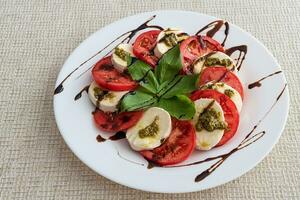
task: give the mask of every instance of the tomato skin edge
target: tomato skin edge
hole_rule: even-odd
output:
[[[156,149],[161,147],[164,143],[160,146],[152,150],[150,150],[140,151],[140,152],[145,159],[149,162],[154,163],[159,166],[163,166],[174,165],[184,161],[185,160],[190,156],[195,148],[196,144],[196,134],[194,126],[192,125],[190,121],[184,120],[182,120],[172,119],[172,125],[178,123],[184,123],[183,126],[187,126],[188,124],[189,131],[188,133],[190,138],[188,139],[192,140],[192,144],[190,143],[191,145],[187,151],[185,151],[185,155],[183,157],[182,155],[180,159],[175,159],[171,161],[165,160],[166,161],[158,160],[153,160],[154,153],[152,151]],[[171,135],[174,130],[172,126],[172,130]],[[177,126],[177,124],[175,128],[179,128]]]
[[[223,94],[212,89],[208,89],[204,90],[198,90],[192,93],[192,95],[190,97],[191,100],[194,101],[201,98],[212,98],[216,100],[221,106],[224,113],[224,115],[226,122],[231,124],[230,130],[226,131],[225,131],[223,136],[219,142],[215,147],[217,147],[221,146],[225,144],[236,134],[239,124],[239,114],[236,107],[234,103],[230,98]],[[227,104],[230,104],[225,106],[226,110],[224,110],[224,105],[219,100],[219,98],[224,98],[225,99]],[[225,113],[228,108],[229,106],[231,109],[232,116]],[[217,95],[219,97],[218,98],[214,97],[209,93],[213,93]]]
[[[92,76],[95,81],[98,85],[104,89],[110,90],[113,91],[131,91],[137,88],[138,84],[138,83],[131,79],[131,77],[117,71],[113,66],[111,60],[111,56],[107,56],[99,60],[93,67],[92,72]],[[109,75],[113,76],[113,77],[115,81],[117,76],[121,80],[125,81],[127,82],[121,83],[122,82],[117,83],[109,80],[107,76],[109,76]],[[110,68],[106,73],[104,69],[101,68]]]
[[[141,33],[137,38],[136,38],[133,44],[133,52],[136,57],[150,65],[153,68],[155,68],[159,59],[153,55],[152,56],[151,52],[155,47],[157,43],[156,40],[161,30],[152,30]],[[144,46],[143,48],[142,44],[144,41],[145,38],[148,41],[153,42],[148,44],[150,45],[146,47]]]
[[[225,52],[225,50],[223,46],[217,41],[214,39],[208,36],[202,36],[202,40],[206,41],[207,42],[216,47],[216,51]]]
[[[124,131],[130,128],[136,124],[140,119],[142,116],[144,112],[142,111],[138,111],[124,112],[120,113],[112,118],[110,122],[109,119],[109,115],[114,113],[106,113],[101,110],[97,109],[93,113],[93,119],[96,126],[96,127],[102,131],[109,132],[113,132]],[[119,123],[122,117],[126,116],[128,114],[131,119],[131,121],[124,122],[123,124],[116,124],[118,125],[114,127],[113,123],[114,124]],[[107,124],[106,127],[104,126],[103,125],[103,124]],[[124,125],[125,123],[125,127]]]
[[[226,68],[227,67],[221,66],[211,66],[202,70],[200,74],[199,75],[199,86],[203,85],[211,81],[218,81],[223,82],[238,91],[241,96],[242,100],[244,99],[244,89],[243,85],[238,76],[231,71]],[[220,80],[221,76],[223,78]]]

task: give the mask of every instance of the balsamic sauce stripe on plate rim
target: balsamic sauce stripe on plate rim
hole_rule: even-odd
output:
[[[257,141],[265,135],[266,131],[261,131],[253,135],[252,134],[261,123],[268,115],[272,110],[277,103],[284,92],[287,86],[286,82],[283,88],[277,97],[275,101],[265,114],[257,123],[241,142],[238,146],[227,153],[188,164],[172,166],[164,166],[165,168],[176,167],[182,167],[200,164],[206,162],[214,160],[219,159],[219,160],[195,177],[195,182],[198,182],[204,179],[217,169],[228,157],[234,153],[252,144]],[[155,25],[149,25],[147,24],[157,16],[153,15],[152,17],[142,24],[135,29],[124,33],[108,44],[102,49],[81,64],[65,77],[55,89],[54,95],[61,93],[64,89],[63,85],[66,80],[80,68],[90,60],[98,55],[106,49],[112,44],[127,34],[130,34],[124,38],[119,44],[124,42],[129,43],[138,31],[149,28],[155,28],[163,31],[163,28],[159,26]],[[222,20],[217,20],[208,24],[199,30],[196,34],[197,35],[210,28],[211,28],[206,34],[207,36],[212,37],[220,30],[223,25],[225,25],[225,30],[224,32],[225,36],[223,41],[220,45],[224,46],[228,36],[229,32],[229,23]],[[236,64],[238,72],[240,70],[247,53],[247,45],[239,45],[226,49],[225,52],[230,57],[234,52],[238,51],[239,55]],[[117,140],[121,139],[126,138],[126,132],[120,131],[114,135],[106,139],[99,135],[96,138],[98,142],[103,142],[107,140]],[[283,71],[276,71],[248,85],[248,89],[252,89],[261,86],[261,81],[265,80],[265,79],[280,73]],[[88,86],[86,86],[75,96],[74,100],[77,100],[81,97],[83,92],[88,90]],[[147,169],[149,169],[157,165],[149,161]],[[117,151],[119,156],[124,159],[128,161],[137,164],[141,164],[129,160],[125,158],[120,155],[119,151]],[[81,74],[80,74],[78,78],[92,68],[94,66],[90,66],[90,67]],[[104,56],[106,56],[113,51],[111,50]]]

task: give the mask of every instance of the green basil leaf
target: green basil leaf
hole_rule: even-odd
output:
[[[173,98],[165,99],[161,98],[156,105],[164,109],[169,112],[170,115],[178,119],[188,120],[192,119],[196,111],[195,109],[194,102],[190,100],[187,96],[183,95],[179,95],[172,97]]]
[[[128,70],[131,76],[134,80],[139,81],[141,86],[148,90],[150,92],[154,94],[156,94],[157,91],[159,86],[158,82],[150,66],[142,61],[138,60],[137,60],[130,66],[129,66]]]
[[[175,85],[162,95],[163,98],[170,98],[176,95],[183,94],[187,94],[192,92],[198,88],[199,78],[199,74],[195,74],[193,75],[178,76],[181,77],[180,81],[178,81]]]
[[[157,67],[155,69],[155,74],[160,84],[164,83],[166,81],[173,79],[179,72],[182,67],[182,62],[180,50],[179,45],[177,45],[163,55],[159,62]]]
[[[133,59],[132,58],[130,54],[126,54],[126,61],[128,66],[131,65]]]
[[[181,81],[182,77],[180,76],[175,76],[172,80],[166,81],[159,86],[158,92],[157,96],[161,97],[162,96],[174,87],[177,83]]]
[[[138,88],[136,91],[130,92],[124,96],[124,97],[121,102],[120,107],[121,112],[126,111],[130,111],[143,109],[148,107],[157,102],[157,98],[152,95],[141,88]]]
[[[138,81],[142,79],[146,76],[149,71],[151,71],[151,67],[147,64],[144,62],[140,60],[136,60],[133,64],[128,67],[128,71],[130,74],[133,80],[134,80]]]
[[[156,94],[159,86],[158,82],[153,72],[151,70],[144,79],[139,82],[140,86],[146,89],[153,94]]]

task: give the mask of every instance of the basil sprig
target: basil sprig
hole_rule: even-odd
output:
[[[181,75],[179,74],[182,67],[182,60],[179,45],[176,46],[163,55],[154,71],[152,69],[149,65],[140,60],[136,60],[133,64],[129,66],[128,70],[132,78],[133,79],[139,82],[139,88],[135,91],[129,93],[121,100],[121,111],[130,111],[144,109],[153,106],[160,107],[168,111],[170,115],[179,119],[183,119],[187,120],[192,118],[195,113],[195,107],[193,102],[186,95],[197,89],[199,74],[191,75]]]

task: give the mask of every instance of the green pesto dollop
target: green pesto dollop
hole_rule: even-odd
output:
[[[110,100],[114,98],[115,96],[115,94],[110,92],[104,95],[104,99],[109,99]]]
[[[166,44],[167,46],[172,47],[176,45],[177,43],[177,38],[175,34],[176,33],[166,33],[164,37],[159,40],[159,42],[162,42]]]
[[[195,61],[194,62],[193,64],[192,62],[192,67],[194,67],[199,63],[204,61],[205,57],[201,57],[199,58]]]
[[[234,91],[230,89],[226,89],[224,92],[225,95],[231,98],[234,94]]]
[[[159,118],[160,117],[156,116],[153,122],[144,128],[140,130],[139,131],[138,133],[140,138],[153,137],[154,137],[158,134],[159,130],[159,126],[158,124]]]
[[[195,126],[197,131],[202,131],[200,130],[204,129],[208,131],[211,132],[217,129],[219,129],[223,130],[227,128],[227,124],[221,120],[221,113],[212,108],[208,109],[205,109],[199,116],[198,121]]]
[[[221,59],[221,60],[217,58],[212,57],[208,57],[205,62],[204,65],[207,66],[219,65],[227,67],[231,65],[232,63],[233,62],[229,59]]]
[[[98,100],[101,100],[103,98],[104,94],[103,90],[102,90],[98,87],[94,87],[93,89],[95,98]]]
[[[177,41],[180,42],[188,38],[190,36],[188,34],[183,32],[184,33],[181,33],[177,34]]]
[[[130,53],[126,52],[124,49],[117,47],[115,48],[115,52],[114,52],[118,57],[124,61],[128,61],[129,57],[131,58]]]

